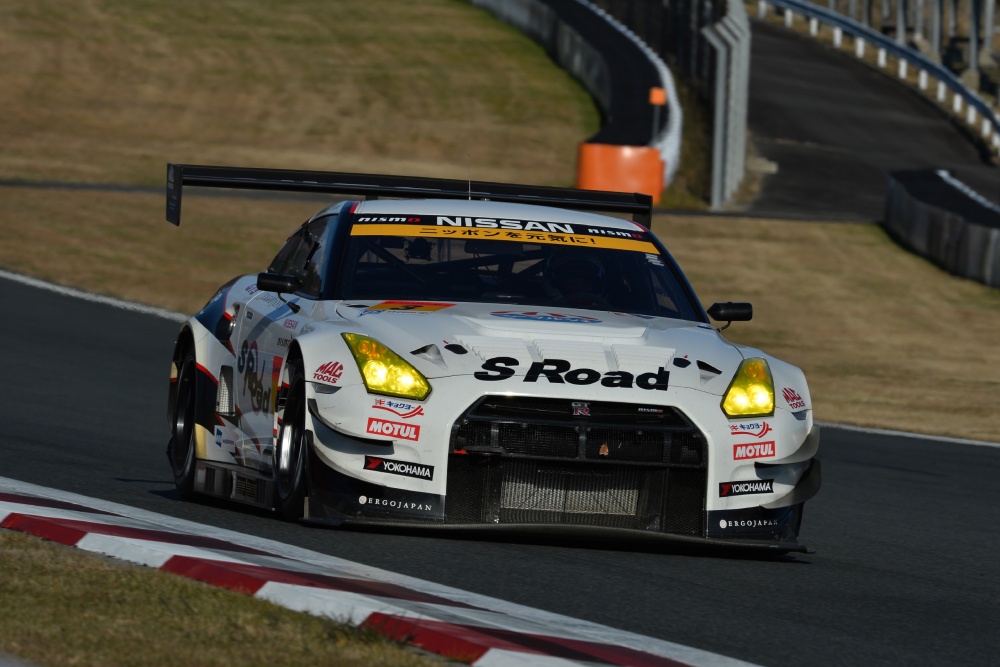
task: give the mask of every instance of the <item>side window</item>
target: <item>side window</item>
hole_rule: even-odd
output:
[[[303,285],[303,292],[313,296],[320,296],[323,285],[323,280],[327,251],[326,229],[329,218],[325,217],[313,221],[304,228],[303,241],[297,248],[291,263],[291,274],[299,278]]]
[[[270,264],[268,268],[268,272],[284,275],[290,275],[292,271],[292,260],[299,246],[303,243],[304,233],[304,228],[300,228],[288,238]]]
[[[323,217],[306,224],[291,236],[272,261],[268,271],[297,277],[303,284],[302,292],[314,296],[319,296],[322,289],[324,267],[327,251],[326,229],[329,217]]]

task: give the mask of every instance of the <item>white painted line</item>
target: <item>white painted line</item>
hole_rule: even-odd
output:
[[[110,306],[124,310],[155,316],[182,323],[188,316],[167,310],[138,303],[126,301],[112,297],[96,294],[73,288],[58,285],[34,278],[0,269],[0,278],[9,280],[32,287],[53,292],[61,295]]]
[[[159,569],[172,557],[181,556],[216,561],[222,564],[244,562],[235,557],[197,547],[180,544],[157,542],[144,539],[104,535],[97,533],[89,533],[74,546],[83,550],[134,562],[142,565]]]

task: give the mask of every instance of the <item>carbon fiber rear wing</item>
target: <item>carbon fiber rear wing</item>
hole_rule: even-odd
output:
[[[566,188],[418,177],[295,170],[282,170],[174,164],[167,164],[166,211],[167,222],[180,225],[183,186],[189,186],[333,194],[362,195],[365,199],[401,198],[475,199],[533,204],[585,211],[630,213],[634,221],[649,228],[652,210],[652,197],[646,194],[583,190]]]

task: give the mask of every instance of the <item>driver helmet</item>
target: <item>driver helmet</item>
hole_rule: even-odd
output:
[[[555,253],[549,257],[548,275],[552,285],[564,294],[579,293],[585,293],[599,295],[604,293],[606,281],[605,269],[601,261],[588,252],[575,251],[571,252]]]

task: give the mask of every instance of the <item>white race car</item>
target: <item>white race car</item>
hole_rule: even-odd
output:
[[[803,505],[820,487],[819,438],[805,377],[799,369],[754,349],[729,343],[708,321],[750,320],[750,303],[719,303],[704,311],[678,265],[648,228],[652,201],[644,195],[434,179],[170,164],[168,168],[168,220],[179,225],[182,187],[199,186],[361,195],[321,210],[293,233],[264,273],[234,278],[182,326],[173,354],[168,412],[171,436],[167,452],[180,495],[208,494],[274,510],[288,520],[571,533],[757,545],[780,551],[806,550],[798,541]],[[591,212],[631,214],[632,221]]]

